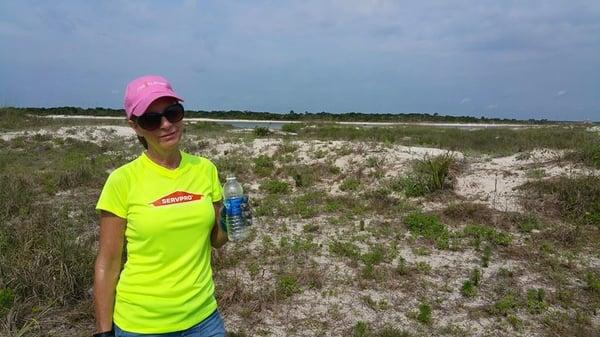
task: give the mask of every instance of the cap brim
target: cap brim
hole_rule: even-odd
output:
[[[143,114],[152,103],[157,99],[163,97],[171,97],[176,99],[181,102],[185,101],[180,97],[172,93],[167,93],[163,92],[150,93],[143,98],[135,107],[132,111],[132,116],[139,116]]]

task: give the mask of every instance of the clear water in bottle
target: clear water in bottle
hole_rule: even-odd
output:
[[[228,176],[223,187],[224,201],[227,212],[226,213],[226,222],[228,237],[230,241],[239,241],[248,237],[249,229],[245,224],[242,212],[241,205],[243,198],[243,189],[241,185],[234,176]]]

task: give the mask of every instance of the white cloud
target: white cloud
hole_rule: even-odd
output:
[[[463,98],[460,102],[460,104],[465,104],[471,102],[471,99],[467,97]]]
[[[560,97],[565,95],[569,92],[566,90],[561,90],[557,92],[555,96],[558,97]]]

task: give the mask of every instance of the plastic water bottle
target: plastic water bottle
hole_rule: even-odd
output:
[[[224,199],[226,210],[226,226],[229,240],[234,241],[238,241],[243,240],[248,237],[249,229],[245,224],[242,212],[241,204],[243,200],[243,189],[241,185],[237,180],[235,176],[228,176],[223,187]]]

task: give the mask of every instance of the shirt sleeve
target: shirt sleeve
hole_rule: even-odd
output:
[[[96,210],[100,211],[101,210],[107,211],[125,219],[127,218],[127,202],[129,186],[125,175],[119,170],[114,170],[109,176],[104,186],[96,206]]]
[[[223,196],[222,187],[218,176],[218,172],[217,167],[213,164],[211,162],[212,166],[212,178],[211,176],[212,184],[212,193],[211,197],[213,202],[217,202],[222,200]]]

